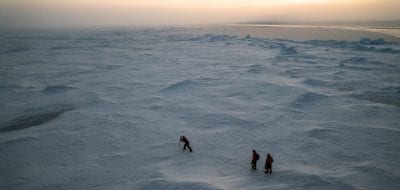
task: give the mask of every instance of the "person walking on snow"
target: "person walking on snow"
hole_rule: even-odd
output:
[[[257,150],[252,150],[253,153],[252,158],[251,164],[252,168],[252,169],[257,170],[257,165],[256,167],[257,162],[259,159],[259,154],[255,151]]]
[[[192,148],[190,147],[188,139],[184,136],[181,136],[180,138],[180,142],[184,142],[184,145],[183,150],[186,150],[186,146],[190,151],[191,152],[192,152]]]
[[[265,163],[265,167],[266,171],[263,173],[267,173],[271,174],[272,172],[272,165],[273,159],[271,155],[269,154],[267,154],[266,162]]]

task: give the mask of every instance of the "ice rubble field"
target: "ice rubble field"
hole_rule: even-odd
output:
[[[300,41],[278,40],[222,35],[196,35],[187,30],[173,28],[148,30],[87,30],[63,32],[47,31],[2,33],[0,51],[0,189],[185,189],[375,189],[396,190],[400,188],[400,45],[378,40],[363,39],[357,42],[343,41]],[[275,160],[272,175],[265,175],[262,170],[267,153],[271,153]],[[178,146],[179,135],[187,135],[195,152],[182,151]],[[250,171],[251,149],[257,149],[261,156],[257,171]]]

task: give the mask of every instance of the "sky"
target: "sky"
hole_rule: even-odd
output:
[[[136,26],[159,25],[188,25],[233,23],[255,21],[358,21],[381,20],[400,20],[400,0],[0,0],[0,27],[4,28],[11,27],[58,27],[81,26]]]

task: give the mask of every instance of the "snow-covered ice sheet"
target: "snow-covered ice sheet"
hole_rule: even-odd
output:
[[[0,33],[0,189],[267,189],[400,189],[400,45],[377,39],[361,39],[357,41],[314,40],[306,41],[279,40],[211,34],[201,35],[193,33],[191,29],[166,28],[126,30],[118,29],[96,30],[47,31]],[[274,157],[273,175],[265,175],[262,170],[267,153]],[[257,171],[250,171],[251,149],[256,149],[261,155]],[[180,135],[187,135],[194,152],[182,151],[178,141]]]

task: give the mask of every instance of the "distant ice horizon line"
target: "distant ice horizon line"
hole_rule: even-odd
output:
[[[332,24],[338,24],[342,26],[349,24],[370,24],[374,23],[396,24],[400,29],[400,19],[392,20],[325,20],[327,21],[319,20],[290,20],[292,19],[284,20],[272,20],[268,19],[266,20],[258,20],[236,21],[227,21],[204,23],[195,23],[197,22],[189,23],[168,23],[162,24],[158,23],[154,24],[137,24],[133,23],[117,24],[103,24],[85,25],[81,24],[73,25],[70,24],[66,25],[38,25],[34,26],[28,25],[15,25],[11,26],[3,25],[5,29],[6,28],[78,28],[101,27],[176,27],[195,26],[230,25],[285,25],[283,24],[292,25],[298,25],[311,26],[316,25],[321,26],[325,24],[326,25],[332,26]]]
[[[400,38],[400,21],[345,21],[343,22],[339,21],[327,22],[320,21],[316,22],[310,22],[298,21],[300,22],[292,21],[275,21],[277,22],[271,21],[272,22],[265,21],[267,22],[257,22],[235,23],[226,24],[229,26],[239,26],[262,27],[275,27],[298,28],[325,28],[336,29],[349,30],[364,31],[371,32],[380,33]],[[367,25],[360,25],[363,24],[377,24],[381,23],[381,24],[385,23],[387,24],[392,23],[397,25],[389,26]]]
[[[318,25],[315,23],[308,23],[310,24],[300,22],[296,24],[297,23],[288,23],[290,22],[284,23],[286,22],[278,23],[273,23],[271,22],[270,24],[266,23],[265,24],[259,23],[234,23],[226,24],[224,25],[239,26],[269,26],[274,27],[272,26],[281,27],[288,27],[299,28],[303,27],[316,28],[333,28],[352,29],[400,29],[400,26],[372,26],[352,25],[329,25],[329,23],[327,23]]]

